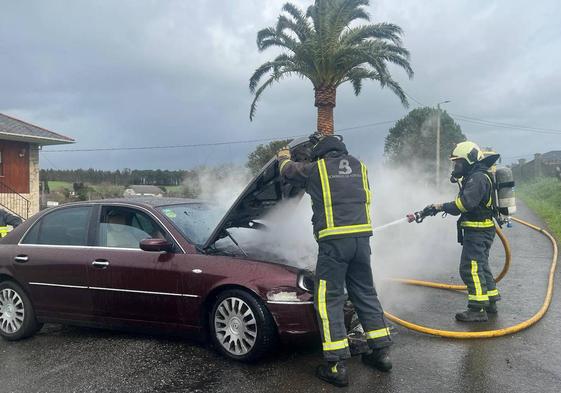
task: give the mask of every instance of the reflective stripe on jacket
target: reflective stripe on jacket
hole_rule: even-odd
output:
[[[6,237],[9,232],[9,228],[6,226],[0,226],[0,238]]]
[[[366,166],[352,155],[332,155],[328,154],[325,158],[313,163],[302,163],[286,160],[280,161],[281,174],[286,181],[304,186],[312,201],[314,233],[318,241],[334,238],[366,236],[372,235],[372,227],[370,211],[371,197]]]

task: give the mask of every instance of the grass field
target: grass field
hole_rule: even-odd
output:
[[[177,186],[164,186],[167,191],[170,192],[179,192],[181,191],[183,186],[179,185]]]
[[[66,189],[71,191],[73,190],[73,186],[71,182],[51,180],[48,181],[49,187],[51,192],[60,192]],[[94,184],[88,184],[87,185],[97,191],[101,191],[108,187],[114,187],[123,188],[123,186],[113,186]],[[183,187],[181,184],[177,186],[162,186],[169,192],[173,193],[182,191]]]
[[[72,190],[73,186],[72,187],[72,183],[63,181],[49,181],[48,183],[50,191],[60,191],[64,189]]]
[[[549,227],[554,233],[558,240],[561,241],[561,181],[554,178],[541,178],[531,182],[524,183],[517,185],[517,195],[535,212],[547,223]]]

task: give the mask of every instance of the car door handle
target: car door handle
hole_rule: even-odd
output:
[[[26,255],[18,255],[14,257],[14,259],[16,262],[23,263],[27,262],[29,259],[30,258]]]
[[[109,267],[110,264],[109,261],[100,259],[99,260],[95,260],[92,262],[92,266],[98,268],[104,269],[108,267]]]

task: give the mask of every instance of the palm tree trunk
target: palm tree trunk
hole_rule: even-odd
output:
[[[334,119],[333,110],[336,105],[336,88],[332,86],[320,86],[315,88],[315,105],[317,108],[317,131],[322,133],[325,135],[332,135],[334,132]]]

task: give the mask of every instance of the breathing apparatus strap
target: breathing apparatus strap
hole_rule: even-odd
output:
[[[486,206],[487,207],[491,208],[495,221],[501,229],[503,225],[498,206],[498,190],[496,181],[494,181],[490,173],[485,171],[485,175],[489,181],[491,185],[490,199]]]

